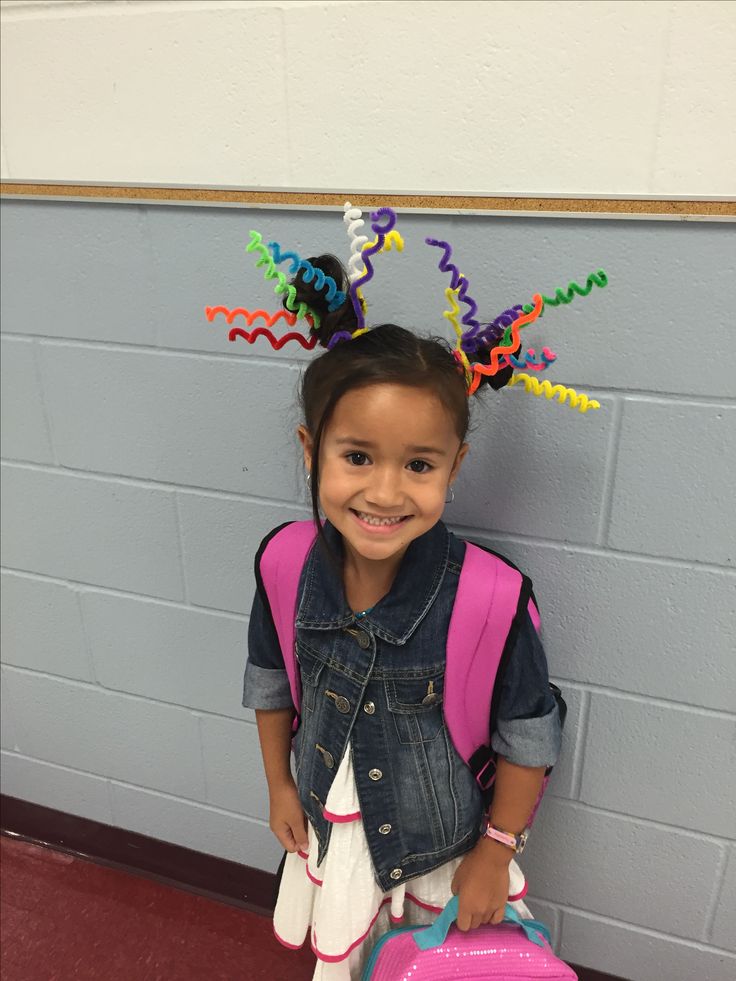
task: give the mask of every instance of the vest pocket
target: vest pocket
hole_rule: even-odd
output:
[[[442,709],[444,675],[440,673],[431,677],[419,679],[389,679],[385,682],[388,707],[392,716],[400,743],[413,744],[432,741],[441,733],[444,723]]]

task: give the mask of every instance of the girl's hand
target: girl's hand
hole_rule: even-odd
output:
[[[298,851],[306,852],[308,848],[308,839],[305,815],[302,808],[296,787],[293,781],[285,783],[270,791],[270,828],[284,848],[291,853]]]
[[[507,846],[487,838],[481,838],[473,850],[466,855],[456,871],[451,887],[454,895],[459,895],[459,909],[457,923],[459,930],[466,931],[488,923],[496,924],[502,922],[509,893],[509,865],[514,853]]]

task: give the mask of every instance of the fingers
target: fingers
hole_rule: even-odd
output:
[[[306,827],[306,823],[303,817],[290,823],[283,821],[276,825],[271,826],[272,831],[286,851],[292,853],[299,851],[308,852],[308,837]]]
[[[461,906],[460,906],[456,923],[459,930],[466,932],[471,928],[472,922],[472,918],[468,911],[467,911]]]
[[[505,913],[505,907],[500,907],[493,911],[471,912],[468,908],[462,905],[462,899],[459,906],[457,922],[457,928],[466,933],[469,930],[473,930],[482,925],[489,924],[498,924],[503,921]]]
[[[292,833],[297,843],[298,848],[304,852],[308,851],[308,837],[305,813],[301,812],[298,820],[292,827]]]
[[[290,827],[287,824],[280,827],[272,827],[272,831],[282,846],[287,852],[292,853],[296,852],[299,848]]]

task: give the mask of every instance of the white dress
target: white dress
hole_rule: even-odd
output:
[[[308,822],[308,853],[300,852],[287,855],[274,916],[274,931],[278,940],[285,946],[296,949],[302,946],[308,936],[318,960],[312,981],[357,981],[376,941],[387,931],[398,925],[425,925],[431,923],[451,898],[451,881],[462,857],[450,861],[438,868],[384,893],[375,880],[362,821],[352,765],[352,754],[348,750],[342,759],[327,799],[324,814],[333,824],[328,850],[321,866],[316,865],[318,846],[312,827]],[[527,891],[524,875],[513,860],[510,865],[510,903],[522,917],[530,918],[531,914],[522,900]]]

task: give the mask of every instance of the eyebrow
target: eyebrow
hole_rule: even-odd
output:
[[[404,446],[407,452],[427,454],[433,454],[439,456],[447,456],[446,451],[440,448],[432,446]],[[338,445],[351,445],[371,449],[375,449],[375,444],[369,441],[354,438],[349,436],[339,438],[334,441]]]

